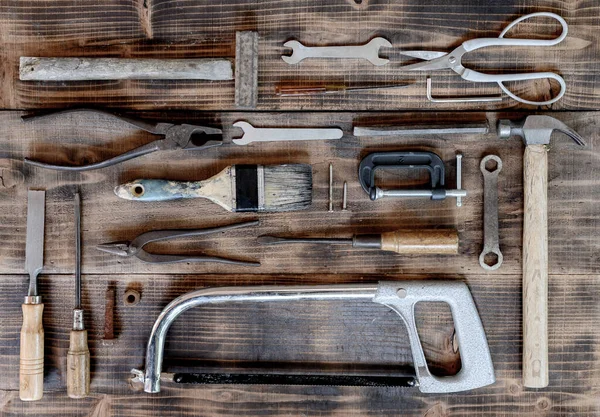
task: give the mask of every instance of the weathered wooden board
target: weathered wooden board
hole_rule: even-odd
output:
[[[596,416],[600,410],[597,395],[600,385],[599,302],[597,201],[597,112],[569,112],[553,114],[583,134],[588,146],[583,149],[556,135],[549,154],[550,260],[550,386],[543,390],[523,390],[520,379],[521,319],[522,143],[517,139],[501,141],[493,135],[474,137],[352,138],[351,125],[440,123],[496,120],[498,113],[452,113],[137,113],[145,119],[224,126],[226,141],[242,133],[229,126],[240,118],[258,126],[340,126],[346,133],[342,141],[258,144],[242,147],[227,144],[198,154],[176,151],[146,156],[109,169],[85,173],[60,173],[22,166],[21,158],[26,156],[58,163],[76,164],[101,160],[151,141],[152,137],[100,116],[73,114],[52,120],[21,122],[21,112],[2,112],[0,216],[0,289],[4,314],[0,315],[1,392],[2,415],[265,415],[476,415],[563,415]],[[374,282],[380,279],[426,279],[434,277],[465,280],[473,292],[488,338],[499,382],[488,388],[457,395],[422,395],[415,389],[336,387],[165,387],[159,395],[146,395],[128,383],[130,369],[143,366],[145,346],[150,329],[160,310],[176,296],[203,286],[269,284]],[[208,367],[246,367],[254,361],[345,369],[410,365],[410,354],[401,323],[390,310],[367,303],[302,303],[286,306],[226,306],[189,311],[171,328],[167,350],[167,370],[195,358]],[[115,185],[138,177],[200,179],[214,174],[225,166],[241,162],[270,163],[303,162],[314,164],[314,207],[301,212],[254,216],[227,213],[209,202],[193,201],[146,205],[118,200],[111,191]],[[26,191],[30,187],[47,188],[46,264],[40,287],[46,303],[46,394],[42,402],[26,404],[17,399],[18,332],[21,324],[20,305],[28,282],[24,274]],[[370,202],[356,181],[356,171],[360,158],[373,150],[429,149],[437,151],[448,164],[448,185],[454,186],[454,156],[457,151],[464,153],[463,184],[470,194],[459,209],[453,200],[438,202],[412,200]],[[266,233],[317,235],[381,232],[402,227],[457,227],[461,241],[460,255],[448,257],[407,257],[341,248],[331,249],[308,245],[257,247],[253,238]],[[256,217],[262,221],[258,228],[151,246],[152,251],[222,254],[263,262],[259,269],[210,265],[155,266],[98,252],[93,248],[98,243],[130,239],[150,229],[207,227]],[[65,391],[65,364],[74,284],[73,193],[78,183],[83,197],[83,251],[84,299],[92,359],[92,399],[68,401]],[[477,263],[482,244],[482,181],[478,161],[488,153],[498,154],[505,163],[500,178],[500,234],[505,263],[495,274],[485,273]],[[420,310],[421,332],[429,360],[438,373],[453,373],[461,365],[451,345],[453,328],[447,310],[430,305]],[[115,282],[119,298],[128,287],[141,290],[142,302],[130,308],[117,299],[114,343],[103,345],[104,295],[109,282]],[[327,214],[328,162],[334,162],[336,212]],[[427,178],[417,173],[381,177],[386,183],[415,185]],[[340,211],[342,181],[349,182],[349,212]],[[503,114],[518,119],[520,113]]]
[[[20,273],[25,246],[25,208],[27,186],[48,189],[46,259],[48,273],[71,273],[73,269],[72,197],[76,184],[80,184],[83,201],[83,273],[209,273],[213,272],[308,273],[436,273],[450,267],[454,273],[484,273],[477,262],[482,246],[482,178],[478,165],[484,154],[495,153],[506,162],[499,179],[500,194],[500,234],[504,263],[498,274],[513,274],[521,272],[522,197],[522,142],[518,139],[498,140],[493,133],[485,136],[420,138],[355,138],[350,135],[352,125],[383,123],[423,124],[424,120],[435,120],[439,123],[455,120],[485,120],[485,114],[385,114],[319,113],[263,114],[261,113],[192,114],[184,119],[174,114],[141,115],[167,121],[177,120],[224,127],[226,139],[241,135],[241,130],[231,127],[232,122],[243,119],[257,126],[341,126],[347,134],[341,141],[292,143],[261,143],[245,146],[228,144],[202,152],[176,151],[153,154],[110,168],[84,173],[62,173],[25,166],[18,160],[5,159],[2,165],[24,173],[25,184],[5,190],[0,216],[4,243],[0,253],[4,270],[10,273]],[[229,165],[249,162],[267,164],[297,162],[312,163],[314,174],[314,197],[312,207],[306,211],[257,215],[228,213],[211,202],[199,199],[151,204],[121,200],[112,191],[115,185],[138,178],[160,178],[176,180],[199,180],[210,177]],[[600,139],[596,127],[596,113],[560,113],[560,117],[582,133],[589,145],[581,149],[569,140],[556,134],[549,156],[550,239],[550,271],[554,273],[579,274],[598,273],[596,206],[600,198],[595,167],[596,145]],[[150,141],[151,137],[99,116],[72,114],[49,120],[21,123],[18,113],[2,113],[0,117],[6,132],[7,158],[29,157],[56,163],[77,164],[102,160]],[[371,202],[356,180],[359,160],[373,150],[406,150],[425,149],[434,150],[446,161],[448,184],[454,186],[454,158],[457,151],[463,152],[464,187],[469,193],[462,208],[457,208],[453,199],[440,202],[406,199]],[[262,234],[309,236],[330,235],[349,236],[355,233],[383,232],[408,227],[456,227],[460,236],[460,256],[400,256],[390,253],[308,245],[258,246],[253,239]],[[235,267],[213,264],[162,266],[144,264],[136,259],[118,258],[95,250],[95,244],[131,239],[143,232],[154,229],[211,227],[259,217],[261,224],[257,229],[243,229],[216,236],[184,239],[150,246],[149,250],[193,253],[205,250],[211,254],[220,253],[243,259],[259,259],[263,264],[259,271],[249,267]],[[428,180],[424,173],[396,172],[385,176],[386,184],[417,187]],[[334,213],[327,213],[329,161],[334,164]],[[343,180],[349,184],[349,208],[347,212],[340,211]]]
[[[414,388],[309,387],[250,386],[179,387],[164,383],[160,394],[150,395],[139,392],[141,386],[129,384],[129,369],[143,367],[145,346],[152,323],[162,307],[175,296],[202,286],[255,284],[328,283],[377,281],[376,276],[338,275],[263,276],[231,275],[86,275],[84,301],[90,335],[93,397],[82,401],[67,400],[65,392],[65,363],[71,314],[69,309],[63,307],[73,289],[73,277],[66,275],[45,276],[42,280],[46,305],[46,394],[41,402],[25,404],[19,401],[17,391],[19,304],[27,283],[23,276],[4,275],[2,283],[4,313],[0,334],[3,405],[3,415],[129,415],[156,414],[172,416],[195,415],[263,415],[266,409],[274,415],[432,415],[436,416],[465,415],[562,415],[595,416],[598,412],[597,392],[598,388],[599,332],[597,322],[598,276],[572,275],[551,275],[550,280],[550,386],[543,390],[524,390],[520,384],[521,322],[519,275],[466,276],[486,330],[498,381],[492,386],[467,393],[450,395],[423,395]],[[404,330],[398,317],[384,307],[367,303],[339,303],[331,302],[222,306],[189,310],[169,330],[164,367],[171,370],[187,358],[201,359],[193,363],[209,368],[220,366],[228,369],[243,368],[256,359],[272,367],[282,362],[296,369],[318,366],[322,369],[393,369],[410,362],[410,353]],[[457,366],[447,312],[437,307],[420,312],[420,328],[425,347],[439,373],[455,371]],[[104,292],[110,280],[116,281],[119,296],[129,287],[141,289],[142,298],[139,304],[130,308],[118,300],[116,307],[116,339],[110,346],[102,342],[103,307]]]
[[[408,49],[450,50],[467,39],[498,36],[504,27],[520,15],[540,11],[554,12],[564,17],[569,25],[569,36],[561,44],[546,48],[496,48],[468,55],[468,64],[489,72],[556,71],[565,78],[568,87],[566,96],[554,105],[553,109],[596,109],[600,103],[597,17],[600,7],[595,1],[565,1],[539,0],[526,4],[514,0],[490,1],[484,0],[435,0],[377,1],[371,0],[301,1],[193,1],[113,0],[106,2],[65,0],[50,8],[45,1],[4,1],[0,4],[1,82],[0,108],[58,108],[77,104],[100,105],[143,110],[180,108],[225,110],[234,108],[234,82],[160,81],[110,81],[59,83],[18,81],[19,56],[76,57],[172,58],[235,57],[235,31],[250,30],[259,32],[259,109],[348,109],[446,109],[450,108],[487,109],[524,107],[507,98],[500,103],[450,104],[430,104],[425,97],[425,73],[403,71],[401,67],[409,61],[399,53]],[[360,61],[307,60],[297,65],[287,65],[280,58],[285,40],[296,39],[307,45],[361,44],[376,36],[383,36],[392,42],[394,48],[386,52],[393,62],[380,68]],[[403,90],[340,94],[306,98],[279,98],[273,92],[277,84],[309,86],[317,84],[382,85],[413,80],[415,85]],[[458,75],[443,70],[433,73],[434,95],[439,96],[496,94],[500,90],[493,84],[480,85],[462,80]],[[554,86],[542,81],[512,85],[513,90],[532,98],[548,98],[557,93]],[[549,21],[535,21],[515,30],[514,35],[552,37],[558,34],[559,26]]]

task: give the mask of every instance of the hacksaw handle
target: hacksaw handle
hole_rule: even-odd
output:
[[[548,358],[548,254],[547,205],[547,151],[544,145],[526,145],[524,156],[524,219],[523,242],[523,386],[531,388],[542,388],[548,386],[549,381]]]
[[[70,343],[67,355],[67,393],[70,398],[78,399],[83,398],[89,395],[90,387],[90,354],[88,346],[88,339],[87,330],[72,330],[70,334]]]
[[[33,401],[40,400],[43,395],[44,352],[44,331],[42,322],[42,318],[44,305],[40,304],[22,304],[23,322],[20,338],[20,370],[19,374],[20,388],[20,399],[24,401]]]
[[[389,251],[401,254],[458,254],[458,235],[455,229],[426,229],[424,230],[399,230],[391,232],[382,233],[381,238],[381,249],[385,251]]]

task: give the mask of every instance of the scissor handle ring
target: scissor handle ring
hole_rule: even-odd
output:
[[[535,17],[543,16],[552,18],[560,23],[562,27],[562,31],[560,35],[554,39],[548,40],[538,40],[544,43],[540,43],[537,45],[546,45],[548,46],[555,45],[563,41],[566,37],[568,33],[568,26],[566,21],[560,16],[554,13],[548,12],[537,12],[533,13],[519,17],[508,25],[501,33],[497,38],[504,38],[507,32],[509,31],[519,23],[525,20]]]
[[[523,75],[528,75],[527,79],[545,79],[547,78],[552,79],[558,82],[560,86],[560,90],[556,97],[546,101],[533,101],[521,98],[510,91],[508,89],[503,83],[508,80],[497,81],[497,83],[502,90],[510,97],[514,100],[520,102],[524,104],[535,105],[541,106],[553,104],[559,100],[563,97],[566,91],[566,84],[564,80],[560,75],[550,72],[544,72],[542,73],[520,74],[508,74],[516,76]],[[515,81],[519,81],[524,79],[515,79]]]

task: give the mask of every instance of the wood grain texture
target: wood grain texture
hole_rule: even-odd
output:
[[[22,401],[36,401],[42,399],[44,387],[43,381],[44,369],[44,331],[42,319],[43,319],[44,304],[21,304],[23,321],[20,334],[19,386],[19,396]]]
[[[600,6],[592,0],[537,0],[527,4],[514,0],[490,2],[483,0],[409,0],[401,1],[309,0],[298,2],[290,0],[241,2],[121,0],[110,0],[104,2],[65,0],[57,7],[48,7],[44,1],[5,1],[0,4],[2,54],[0,78],[3,93],[0,97],[0,108],[57,108],[75,105],[90,104],[143,110],[179,108],[186,109],[234,109],[234,83],[230,81],[210,83],[190,81],[109,81],[62,83],[18,82],[19,56],[78,57],[168,58],[235,57],[235,31],[251,30],[259,32],[259,110],[330,109],[470,109],[531,108],[505,98],[501,103],[441,104],[429,103],[425,96],[425,73],[403,71],[401,66],[412,61],[400,55],[401,50],[450,50],[468,39],[498,36],[504,27],[519,16],[536,11],[554,12],[564,17],[569,25],[569,36],[561,44],[547,48],[498,48],[468,54],[468,65],[490,72],[555,71],[565,78],[568,93],[552,109],[596,109],[600,102],[597,16]],[[356,59],[342,64],[336,60],[308,60],[296,65],[288,65],[281,60],[284,42],[292,38],[311,45],[360,44],[380,35],[392,42],[393,48],[385,52],[393,62],[380,68]],[[303,86],[340,83],[350,86],[381,85],[414,80],[414,87],[399,90],[343,93],[324,96],[283,98],[275,95],[275,86],[279,84]],[[433,72],[433,90],[435,96],[488,95],[500,93],[497,85],[466,82],[451,71]],[[530,98],[549,98],[556,94],[556,86],[546,80],[511,84],[511,89]],[[526,23],[512,31],[514,35],[554,37],[560,28],[555,23],[540,20]]]
[[[548,317],[548,208],[547,186],[548,168],[548,159],[546,145],[526,145],[524,156],[524,215],[523,238],[523,382],[525,387],[534,388],[545,388],[548,384],[548,343],[547,339]]]
[[[596,416],[600,411],[597,394],[600,387],[599,272],[596,254],[600,246],[596,211],[600,198],[596,165],[600,138],[595,111],[553,114],[584,136],[588,146],[582,149],[556,135],[549,151],[549,354],[550,386],[540,390],[525,390],[521,381],[522,339],[522,298],[523,144],[519,139],[497,140],[494,135],[466,137],[351,138],[351,126],[469,122],[522,117],[521,113],[242,113],[136,113],[144,119],[224,126],[226,141],[243,133],[229,126],[236,120],[244,119],[257,126],[339,126],[346,134],[340,141],[300,143],[261,143],[243,147],[228,145],[198,153],[175,151],[149,155],[112,168],[85,173],[60,173],[22,166],[20,159],[26,155],[51,162],[76,164],[104,159],[153,140],[151,136],[96,115],[71,114],[64,117],[23,123],[18,112],[0,112],[3,127],[1,168],[6,178],[23,178],[24,183],[5,181],[9,186],[0,189],[0,291],[3,295],[0,334],[0,394],[2,415],[95,416],[156,415],[245,415],[418,416]],[[429,279],[433,278],[462,279],[469,285],[484,323],[498,379],[494,386],[458,395],[421,395],[417,389],[340,387],[217,386],[200,388],[165,386],[159,395],[148,395],[129,383],[129,370],[143,366],[146,340],[161,309],[176,296],[200,287],[231,285],[363,283],[387,279]],[[247,369],[259,361],[265,368],[350,370],[395,369],[412,363],[404,328],[393,312],[371,303],[342,303],[222,306],[187,311],[170,329],[165,357],[165,371],[176,371],[186,364],[209,369]],[[196,201],[142,205],[120,200],[111,192],[114,185],[140,177],[198,180],[215,174],[228,165],[247,162],[266,164],[297,162],[313,164],[315,193],[310,211],[250,215],[226,213],[209,202]],[[46,355],[44,399],[27,405],[18,400],[18,340],[21,301],[28,284],[24,273],[26,189],[33,186],[47,189],[46,265],[39,284],[45,304]],[[453,186],[455,153],[463,152],[463,186],[469,192],[460,209],[454,201],[394,200],[371,202],[355,178],[360,159],[373,150],[435,150],[448,165],[448,186]],[[355,233],[386,232],[401,228],[457,228],[460,237],[459,256],[403,256],[391,253],[309,245],[256,246],[254,238],[262,234],[348,237]],[[213,264],[159,266],[97,252],[95,244],[132,238],[151,229],[210,227],[259,217],[260,227],[148,246],[148,250],[164,253],[210,253],[263,262],[259,270]],[[72,317],[70,307],[74,294],[74,243],[72,239],[72,196],[79,181],[83,203],[83,301],[91,355],[91,398],[68,402],[66,395],[66,361]],[[505,260],[502,268],[492,273],[481,270],[477,260],[482,247],[482,181],[478,165],[482,157],[493,152],[505,162],[499,181],[500,238]],[[419,330],[429,363],[436,374],[454,374],[460,367],[449,311],[442,305],[431,304],[418,307]],[[105,295],[108,285],[115,285],[114,342],[104,343]],[[417,186],[428,180],[422,174],[392,172],[376,180],[390,185]],[[334,213],[327,213],[328,162],[334,163]],[[121,299],[127,288],[141,292],[140,303],[127,307]],[[343,180],[349,184],[348,212],[340,211]]]

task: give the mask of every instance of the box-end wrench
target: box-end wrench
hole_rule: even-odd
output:
[[[244,121],[238,121],[233,124],[234,127],[241,128],[244,132],[243,136],[232,140],[235,145],[246,145],[253,142],[291,141],[322,140],[329,140],[340,139],[343,135],[343,131],[338,128],[256,128],[250,124]]]
[[[488,155],[481,160],[480,167],[484,180],[484,242],[483,249],[479,257],[479,262],[482,268],[486,270],[491,271],[498,269],[501,265],[503,261],[503,256],[499,248],[498,215],[498,175],[502,168],[502,161],[497,155]],[[489,161],[494,161],[496,165],[495,169],[488,169],[487,165]]]
[[[379,49],[382,47],[392,48],[392,44],[387,40],[381,37],[376,37],[367,43],[362,45],[342,46],[314,47],[308,47],[295,40],[286,41],[283,46],[292,49],[292,55],[282,55],[282,60],[289,64],[296,64],[307,58],[333,58],[356,59],[365,59],[377,66],[381,66],[388,63],[389,59],[379,57]]]

